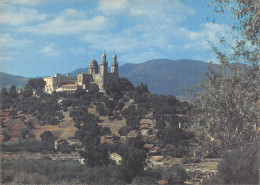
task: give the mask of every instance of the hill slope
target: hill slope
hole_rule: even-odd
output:
[[[139,64],[129,64],[123,65],[120,69],[120,76],[123,76],[129,79],[134,85],[138,85],[142,82],[148,84],[149,89],[152,93],[161,94],[180,96],[185,96],[186,90],[185,92],[185,87],[192,87],[200,82],[200,78],[197,74],[204,74],[208,69],[206,63],[200,61],[190,60],[183,59],[183,60],[156,59]],[[126,70],[129,69],[129,71]]]
[[[17,88],[23,88],[27,82],[28,82],[29,78],[27,78],[20,76],[12,75],[1,72],[0,73],[0,88],[7,87],[5,88],[9,88],[13,85],[16,85]]]

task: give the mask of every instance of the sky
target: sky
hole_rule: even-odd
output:
[[[65,74],[79,68],[86,68],[93,57],[100,63],[104,51],[106,52],[108,63],[111,64],[114,51],[117,55],[119,66],[128,63],[141,63],[153,59],[171,59],[175,60],[184,59],[200,60],[206,62],[212,61],[216,62],[214,55],[210,51],[210,46],[208,42],[217,43],[219,35],[228,37],[232,32],[232,25],[231,14],[228,12],[222,15],[215,14],[213,7],[206,6],[210,1],[202,0],[95,0],[1,0],[1,60],[0,71],[6,73],[28,77],[48,76],[57,73]],[[216,18],[216,22],[212,24],[212,18]]]

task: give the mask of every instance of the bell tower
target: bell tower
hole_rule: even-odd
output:
[[[106,60],[106,57],[105,50],[102,56],[102,61],[100,65],[100,88],[99,86],[100,90],[100,91],[104,92],[105,90],[105,85],[107,78],[108,68],[108,64]]]
[[[114,52],[113,59],[113,61],[111,65],[111,73],[116,74],[114,75],[118,76],[118,65],[117,60],[117,56]]]

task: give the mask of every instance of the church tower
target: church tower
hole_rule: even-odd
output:
[[[105,84],[107,79],[108,67],[108,63],[106,61],[106,57],[105,50],[102,56],[102,61],[100,65],[100,75],[101,79],[99,88],[100,88],[100,91],[104,92],[105,90]]]
[[[102,56],[102,61],[100,65],[100,75],[102,76],[106,76],[108,71],[108,66],[106,60],[106,56],[105,51]]]
[[[113,63],[111,65],[111,73],[112,73],[118,77],[118,68],[117,57],[115,53],[114,52],[113,59]]]

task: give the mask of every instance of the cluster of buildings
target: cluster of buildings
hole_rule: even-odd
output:
[[[75,92],[78,88],[81,88],[87,91],[88,91],[90,87],[92,84],[96,84],[99,88],[99,92],[104,92],[106,86],[109,81],[118,81],[118,66],[117,57],[115,53],[113,56],[113,61],[111,65],[111,72],[108,72],[108,63],[106,59],[106,56],[105,51],[102,56],[102,60],[100,64],[100,70],[97,61],[93,58],[89,65],[88,69],[88,73],[82,72],[84,73],[78,73],[76,77],[71,76],[67,74],[67,75],[63,76],[60,74],[55,74],[54,76],[43,78],[46,83],[44,91],[47,93],[51,94],[53,92],[64,92],[71,93]]]

